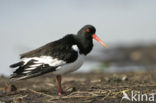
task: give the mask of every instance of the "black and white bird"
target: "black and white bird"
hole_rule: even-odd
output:
[[[84,57],[92,50],[93,46],[93,39],[97,40],[100,43],[104,46],[107,47],[107,45],[101,40],[97,37],[95,33],[96,31],[95,27],[91,25],[86,25],[80,29],[77,34],[78,35],[70,34],[69,34],[58,40],[53,42],[51,42],[41,47],[26,53],[20,55],[20,57],[21,61],[17,63],[10,65],[11,68],[17,68],[13,73],[11,76],[11,79],[15,80],[19,80],[26,79],[38,76],[51,72],[56,75],[56,77],[58,84],[58,94],[61,95],[65,93],[62,89],[61,86],[61,75],[71,72],[72,72],[80,68],[84,61]]]

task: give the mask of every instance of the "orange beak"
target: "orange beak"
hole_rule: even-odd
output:
[[[104,46],[104,47],[108,47],[107,44],[106,44],[95,34],[93,34],[92,37],[94,39]]]

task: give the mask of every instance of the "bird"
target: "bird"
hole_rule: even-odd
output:
[[[57,86],[58,95],[64,95],[66,94],[61,87],[62,75],[67,74],[71,72],[75,71],[81,67],[84,61],[84,58],[90,53],[93,48],[93,38],[105,47],[107,47],[107,43],[106,45],[96,34],[95,35],[96,29],[93,25],[89,25],[89,24],[84,26],[76,33],[78,34],[68,34],[64,36],[64,37],[60,39],[49,43],[31,51],[29,51],[20,55],[20,61],[11,65],[10,64],[10,68],[16,68],[10,76],[10,79],[13,80],[22,80],[31,78],[35,77],[40,76],[47,73],[51,72],[53,73],[51,74],[56,76]]]

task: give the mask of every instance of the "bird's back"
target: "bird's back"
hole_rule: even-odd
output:
[[[70,60],[72,59],[68,57],[72,57],[70,56],[77,53],[72,49],[73,44],[74,45],[75,45],[75,41],[73,35],[68,35],[63,38],[59,40],[52,42],[49,43],[41,47],[26,53],[20,55],[21,60],[23,58],[35,57],[46,56],[52,56],[54,58],[58,58],[62,60],[67,60],[65,61],[73,62],[68,60],[69,58]],[[67,55],[64,55],[65,54]]]

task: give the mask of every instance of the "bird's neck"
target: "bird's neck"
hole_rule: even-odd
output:
[[[93,47],[93,43],[92,39],[88,40],[89,39],[82,38],[76,35],[74,37],[76,41],[76,43],[77,45],[80,50],[80,54],[84,54],[85,55],[89,54]]]

